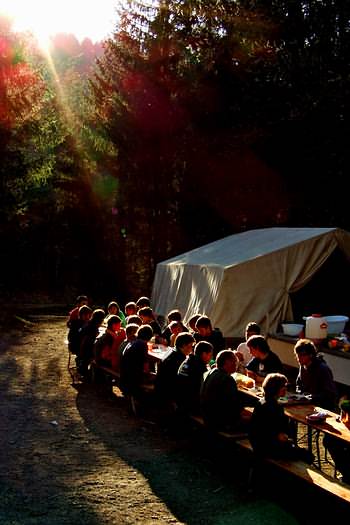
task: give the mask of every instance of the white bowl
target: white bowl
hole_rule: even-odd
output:
[[[285,335],[294,336],[294,337],[299,335],[302,330],[303,330],[304,326],[303,324],[289,323],[282,323],[282,328],[283,332]]]
[[[325,320],[326,320],[328,326],[327,330],[328,334],[338,335],[338,334],[342,333],[345,327],[345,324],[349,321],[349,317],[345,316],[325,316]]]

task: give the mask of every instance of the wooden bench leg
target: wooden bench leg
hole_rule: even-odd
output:
[[[257,458],[253,453],[250,459],[250,462],[249,466],[247,483],[248,487],[248,490],[250,493],[255,492],[257,485],[258,487],[259,477],[260,475],[263,467],[261,459]]]
[[[80,376],[77,368],[76,363],[72,364],[72,359],[76,356],[69,351],[68,352],[68,361],[67,366],[68,372],[72,380],[72,385],[75,385],[79,380]]]
[[[320,437],[320,431],[318,430],[316,430],[315,435],[316,444],[317,464],[319,469],[321,470],[321,462],[320,445],[319,441]]]
[[[328,458],[328,450],[326,446],[324,449],[324,460],[325,462],[333,467],[333,476],[336,480],[338,476],[337,477],[338,472],[337,468],[333,460]]]
[[[132,395],[128,395],[127,398],[128,403],[130,412],[136,417],[138,417],[138,404],[135,398],[136,397]]]
[[[250,492],[254,491],[255,481],[255,471],[254,466],[253,464],[249,466],[248,477],[248,491]]]

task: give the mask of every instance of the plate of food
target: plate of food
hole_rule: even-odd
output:
[[[306,419],[311,422],[317,422],[324,421],[326,418],[328,414],[327,412],[323,411],[316,411],[306,416]]]
[[[311,395],[294,393],[290,393],[285,396],[279,398],[279,402],[282,404],[291,404],[310,403],[312,400]]]

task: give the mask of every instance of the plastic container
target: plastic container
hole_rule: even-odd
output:
[[[284,334],[290,336],[296,337],[300,335],[304,328],[304,324],[288,323],[282,323],[281,325]]]
[[[325,319],[328,325],[328,334],[331,334],[336,335],[341,334],[344,330],[346,324],[349,320],[349,317],[345,316],[337,315],[339,316],[326,316]]]
[[[320,314],[313,314],[310,316],[305,318],[306,322],[305,331],[305,337],[309,339],[321,340],[327,337],[328,331],[328,325],[325,317]]]

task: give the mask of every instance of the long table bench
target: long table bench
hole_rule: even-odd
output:
[[[342,483],[312,466],[302,461],[268,458],[264,458],[261,462],[271,465],[284,471],[312,485],[316,486],[338,498],[350,504],[350,486]],[[253,457],[252,468],[257,468],[254,464],[254,452],[245,432],[218,432],[217,435],[231,443],[238,449],[248,452]],[[91,368],[93,383],[96,379],[96,371],[101,371],[110,378],[116,380],[117,385],[119,385],[120,375],[117,371],[107,367],[98,365],[93,361]],[[193,415],[189,418],[199,427],[205,429],[205,423],[202,417],[197,415]],[[246,407],[243,412],[244,416],[247,418],[252,415],[253,407]],[[152,392],[155,386],[151,383],[142,385],[146,392]],[[132,410],[137,415],[132,399],[130,399]],[[111,381],[111,389],[114,387]]]
[[[237,440],[247,437],[247,432],[242,431],[232,432],[220,431],[216,433],[220,437],[225,439],[234,441]],[[204,420],[201,416],[197,415],[191,415],[190,418],[191,421],[196,424],[199,428],[206,429],[206,426]],[[250,416],[250,412],[247,411],[246,414]]]
[[[90,365],[91,377],[92,383],[98,383],[97,376],[101,373],[104,377],[103,381],[100,384],[103,391],[106,395],[113,393],[113,383],[118,387],[120,387],[120,373],[112,368],[100,365],[93,360]],[[154,384],[151,382],[142,384],[141,389],[146,394],[150,394],[154,392]],[[133,396],[126,396],[129,402],[132,413],[136,416],[138,415],[138,411],[136,407],[136,402]],[[152,376],[155,376],[154,372],[149,374]]]
[[[350,503],[350,486],[342,483],[312,466],[300,460],[292,460],[269,458],[263,458],[262,463],[269,464],[280,469],[305,481],[320,488],[325,491],[349,503]],[[251,445],[248,439],[236,440],[235,445],[239,448],[245,450],[253,455],[254,453]]]
[[[261,464],[269,464],[320,488],[325,491],[349,503],[350,503],[350,486],[342,483],[321,471],[315,467],[308,464],[300,460],[290,460],[270,458],[264,458]],[[229,441],[238,449],[244,450],[250,454],[253,460],[249,477],[249,484],[252,478],[252,470],[259,467],[254,462],[254,453],[247,435],[241,432],[216,432],[219,437]],[[205,428],[205,424],[202,416],[189,416],[193,422],[201,428]],[[252,407],[246,407],[243,411],[244,416],[248,418],[252,413]]]
[[[118,385],[119,385],[120,381],[120,373],[113,369],[109,367],[103,366],[98,364],[94,361],[93,360],[90,364],[91,379],[92,383],[97,383],[97,378],[99,373],[104,375],[107,379],[115,380]],[[110,387],[112,388],[112,382],[113,381],[109,382]]]

